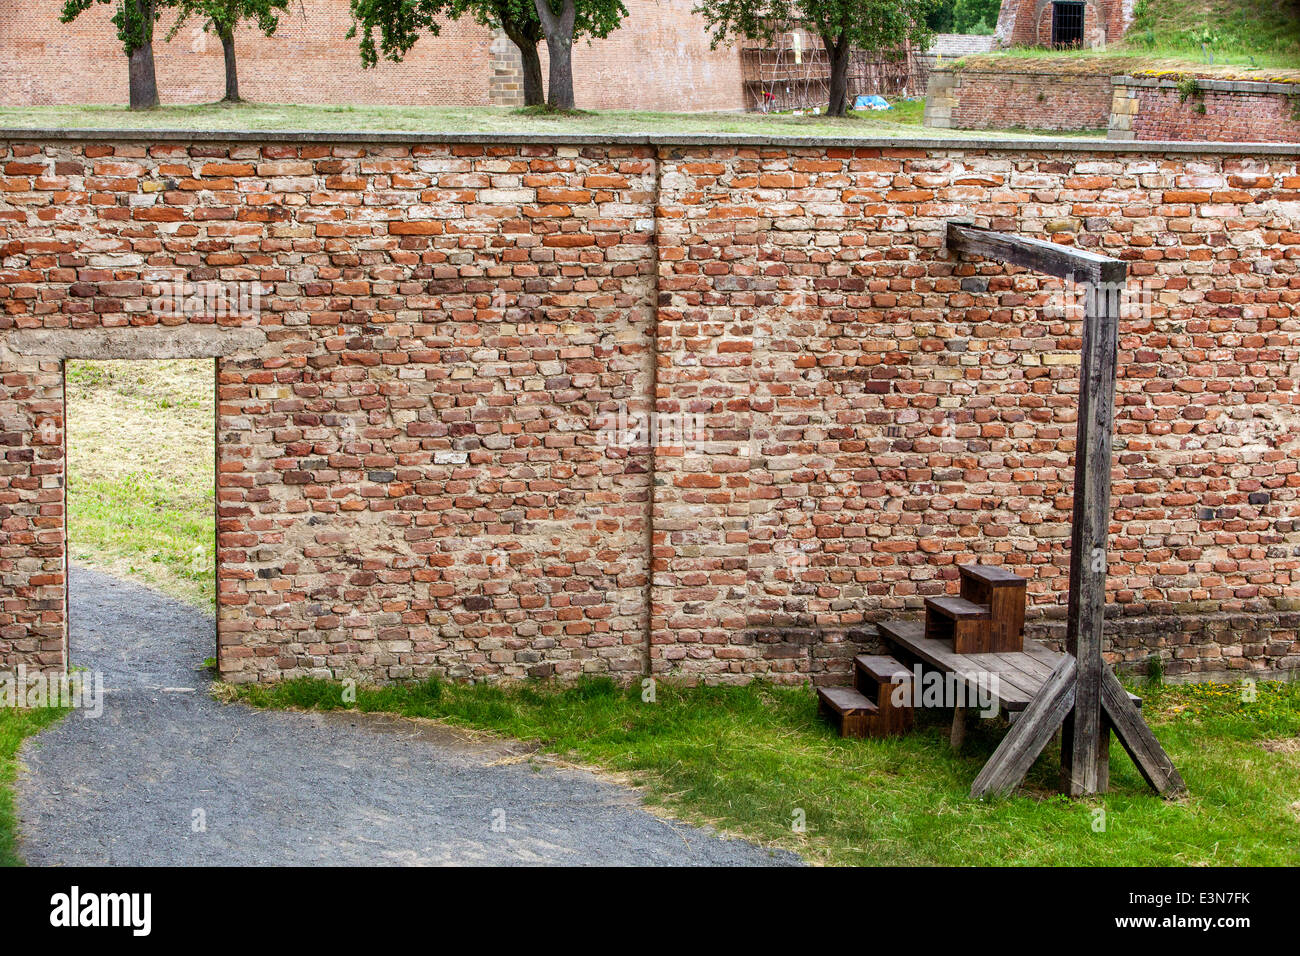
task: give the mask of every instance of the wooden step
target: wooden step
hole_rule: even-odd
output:
[[[988,620],[991,616],[989,608],[957,596],[927,597],[924,604],[928,612],[932,610],[953,621],[968,620]]]
[[[977,580],[992,588],[1011,587],[1027,587],[1028,579],[1015,574],[999,565],[968,564],[958,566],[959,573],[964,578],[969,578]]]
[[[820,699],[839,715],[852,714],[874,714],[877,710],[877,705],[853,687],[839,686],[818,688],[818,694]]]
[[[855,663],[858,669],[865,673],[877,682],[895,684],[911,681],[913,673],[895,658],[887,655],[864,655],[855,656]]]
[[[999,566],[974,564],[958,566],[961,577],[961,597],[971,603],[988,607],[991,615],[987,648],[991,652],[1017,652],[1023,650],[1023,636],[1026,607],[1026,592],[1027,580]]]
[[[819,708],[822,713],[838,725],[841,737],[865,738],[870,735],[872,721],[877,712],[877,706],[853,687],[818,687]]]
[[[855,656],[855,677],[858,690],[876,703],[877,713],[870,726],[870,736],[889,736],[909,732],[913,725],[913,700],[911,692],[913,673],[894,657],[886,655],[864,655]],[[893,701],[898,688],[904,688],[905,703],[897,704]]]
[[[955,596],[925,598],[925,637],[951,644],[955,653],[964,654],[988,652],[990,643],[991,616],[988,608]]]

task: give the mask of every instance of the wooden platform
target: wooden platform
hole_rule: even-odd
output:
[[[997,674],[996,695],[1002,710],[1012,713],[1024,710],[1065,656],[1029,639],[1024,639],[1022,652],[1010,652],[965,654],[955,653],[950,643],[925,637],[925,625],[920,621],[891,621],[879,625],[880,635],[904,661],[915,660],[945,673],[952,673],[959,682],[973,691],[988,687],[989,675]],[[1130,693],[1130,699],[1140,707],[1141,699]]]

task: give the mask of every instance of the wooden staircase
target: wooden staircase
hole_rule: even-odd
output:
[[[999,566],[960,565],[961,595],[926,598],[924,637],[945,643],[957,654],[1022,652],[1024,648],[1024,627],[1027,581]],[[823,687],[818,689],[820,711],[846,737],[884,737],[908,732],[913,725],[912,672],[894,657],[881,655],[860,655],[855,658],[855,681],[853,687]],[[891,700],[895,688],[908,685],[907,699],[902,707]]]
[[[908,732],[913,724],[913,709],[910,697],[912,673],[893,657],[881,655],[858,655],[855,659],[855,685],[851,687],[824,687],[817,689],[821,713],[838,726],[841,736],[861,738],[894,736]],[[908,700],[900,705],[893,701],[895,689],[905,687]]]
[[[960,596],[933,597],[925,600],[926,618],[925,637],[951,642],[954,652],[961,654],[1015,652],[1022,651],[1027,580],[998,567],[974,564],[958,566],[961,581]]]

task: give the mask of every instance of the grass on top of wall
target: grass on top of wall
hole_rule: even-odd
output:
[[[10,707],[0,707],[0,867],[17,865],[21,862],[17,853],[16,819],[13,794],[13,785],[17,771],[17,752],[24,739],[59,719],[67,711],[59,708],[18,709]]]
[[[1038,47],[1018,47],[965,57],[958,64],[967,68],[1022,70],[1032,69],[1055,73],[1182,73],[1229,79],[1300,81],[1300,6],[1292,0],[1138,0],[1134,8],[1134,19],[1123,38],[1100,49],[1055,50]]]
[[[237,104],[166,105],[151,111],[132,111],[116,106],[66,106],[0,107],[0,128],[78,128],[287,131],[361,131],[507,134],[511,133],[570,134],[636,134],[640,133],[739,134],[833,137],[909,137],[938,135],[922,127],[923,100],[897,100],[889,111],[858,111],[845,118],[806,115],[741,113],[678,113],[615,111],[560,114],[487,107],[314,106],[245,103]],[[941,130],[942,137],[988,138],[990,131]],[[1006,133],[1010,138],[1025,137],[1025,133]]]
[[[533,682],[467,685],[430,681],[416,685],[357,688],[355,708],[444,722],[536,742],[543,752],[616,773],[643,789],[646,800],[679,817],[800,853],[813,862],[864,865],[1300,865],[1300,684],[1260,683],[1255,702],[1244,702],[1240,685],[1139,686],[1148,718],[1186,780],[1191,794],[1184,802],[1167,802],[1150,793],[1120,746],[1112,747],[1112,793],[1093,799],[1071,800],[1054,793],[1058,753],[1054,746],[1035,765],[1020,796],[984,802],[969,799],[969,785],[1005,731],[1004,721],[975,721],[963,753],[954,755],[947,743],[949,711],[923,714],[915,734],[892,740],[843,740],[819,718],[811,689],[768,686],[685,688],[660,681],[654,703],[643,702],[640,684],[622,688],[606,678],[589,678],[568,687]],[[305,678],[272,685],[219,686],[218,695],[262,707],[327,710],[344,708],[341,684]],[[792,830],[800,810],[807,822],[804,834]]]
[[[1212,54],[1216,62],[1231,60],[1250,62],[1252,57],[1259,66],[1300,66],[1300,5],[1291,0],[1136,0],[1133,11],[1133,21],[1125,35],[1123,45],[1132,50],[1158,49],[1178,52],[1195,59],[1206,60],[1205,50]]]

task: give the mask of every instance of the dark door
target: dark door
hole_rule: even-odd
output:
[[[1084,2],[1053,2],[1052,37],[1052,47],[1081,47],[1083,43],[1084,27]]]

